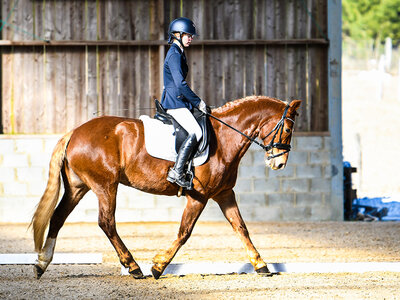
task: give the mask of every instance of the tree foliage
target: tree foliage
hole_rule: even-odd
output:
[[[343,14],[343,34],[357,40],[369,39],[373,39],[379,42],[383,42],[386,37],[391,37],[394,44],[400,44],[400,0],[342,0]]]

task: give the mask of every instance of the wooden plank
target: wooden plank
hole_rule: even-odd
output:
[[[6,32],[6,36],[13,40],[23,39],[20,32],[16,30],[18,23],[21,19],[22,18],[20,14],[23,8],[20,6],[17,0],[11,0],[13,1],[9,1],[8,6],[6,6],[6,13],[3,15],[7,16],[7,23],[2,29]]]
[[[225,33],[224,24],[229,23],[229,19],[227,17],[225,6],[225,2],[223,1],[213,1],[215,2],[214,11],[214,18],[212,19],[214,23],[213,28],[213,40],[226,40],[224,31]]]
[[[235,100],[234,85],[234,66],[233,62],[234,58],[234,53],[232,50],[232,48],[228,49],[228,47],[223,47],[223,51],[224,55],[222,56],[224,75],[224,95],[225,101],[230,101]]]
[[[286,95],[287,73],[287,47],[279,46],[278,47],[274,47],[276,52],[276,58],[277,62],[275,65],[275,69],[274,71],[276,79],[276,93],[275,97],[279,99],[286,100]]]
[[[254,29],[253,30],[254,34],[253,39],[264,39],[266,36],[265,30],[267,26],[266,24],[267,20],[266,15],[267,15],[265,6],[268,2],[269,1],[260,0],[256,0],[254,3],[254,13],[253,11],[254,17],[253,25]]]
[[[98,74],[99,77],[98,82],[99,86],[98,87],[98,110],[95,115],[96,117],[100,116],[105,115],[106,110],[107,96],[107,60],[108,48],[106,47],[100,47],[98,50],[98,69],[99,67]]]
[[[110,47],[108,53],[108,64],[107,73],[108,77],[107,80],[108,84],[107,103],[107,109],[105,114],[114,115],[120,115],[121,111],[119,97],[120,96],[119,87],[120,74],[119,73],[119,62],[118,55],[119,47]]]
[[[61,51],[57,51],[57,61],[54,66],[56,75],[54,79],[55,85],[54,89],[55,103],[55,109],[54,113],[55,117],[55,122],[54,133],[63,133],[67,131],[67,127],[66,122],[67,118],[66,109],[67,102],[66,101],[66,95],[67,93],[66,88],[66,84],[68,73],[67,75],[66,58],[66,49]]]
[[[141,81],[140,84],[140,92],[139,96],[137,100],[138,105],[136,110],[134,114],[135,117],[139,117],[142,112],[146,112],[151,105],[150,90],[150,77],[149,54],[149,47],[140,48],[140,63],[139,68],[140,66],[139,72]]]
[[[177,18],[182,17],[182,13],[180,9],[181,3],[181,1],[171,0],[167,0],[163,3],[167,3],[168,7],[168,10],[165,10],[170,13],[166,14],[165,13],[166,20],[165,18],[166,22],[165,25],[167,30],[171,21]]]
[[[301,47],[296,47],[296,62],[295,73],[296,83],[295,81],[296,88],[292,88],[294,95],[292,96],[303,101],[302,102],[301,108],[299,111],[299,115],[296,119],[295,127],[296,131],[302,131],[306,130],[308,121],[307,116],[307,104],[308,100],[307,91],[307,47],[303,46],[299,46]]]
[[[127,40],[131,39],[132,34],[131,33],[132,26],[131,25],[131,17],[128,12],[130,11],[131,6],[135,5],[137,2],[130,3],[132,2],[130,1],[114,1],[114,5],[118,7],[118,34],[112,38],[114,39]],[[144,27],[148,26],[149,20],[149,14],[147,14],[143,11],[139,11],[139,13],[143,13],[144,18],[142,20],[144,24],[143,25]],[[147,3],[146,8],[149,7]],[[147,39],[149,38],[145,38],[143,39]]]
[[[191,86],[196,94],[201,98],[205,97],[204,96],[204,81],[203,77],[204,71],[204,49],[203,47],[201,48],[196,48],[190,49],[190,52],[194,54],[190,57],[191,70],[190,68],[191,78]],[[213,74],[214,80],[216,80],[215,75],[216,74]]]
[[[193,1],[192,6],[192,19],[196,27],[196,31],[199,36],[195,37],[196,40],[204,38],[205,31],[204,30],[204,25],[205,17],[204,12],[205,14],[205,9],[204,5],[205,5],[204,1]]]
[[[266,95],[272,97],[276,97],[276,86],[275,82],[276,80],[276,76],[275,72],[277,60],[276,59],[276,49],[273,47],[266,47],[264,52],[261,53],[257,52],[257,59],[258,63],[257,68],[257,93],[261,88],[262,82],[259,74],[263,71],[259,68],[261,68],[260,63],[264,58],[264,54],[266,57]]]
[[[210,55],[212,55],[212,66],[211,63],[211,59],[204,61],[204,70],[208,66],[208,72],[203,76],[209,79],[208,85],[205,85],[204,92],[206,95],[209,90],[209,95],[206,100],[208,105],[212,105],[218,107],[223,105],[227,100],[225,93],[224,86],[224,70],[223,61],[225,53],[223,49],[217,48],[208,49],[204,48],[204,53],[210,52]]]
[[[239,0],[233,0],[233,2],[229,2],[230,6],[232,7],[232,11],[230,21],[230,26],[228,27],[228,31],[229,33],[227,35],[229,40],[233,39],[235,40],[239,39],[243,40],[246,39],[245,28],[247,28],[251,27],[251,22],[249,23],[245,23],[244,15],[243,11],[251,9],[251,5],[249,5]]]
[[[14,61],[13,48],[9,49],[3,49],[2,54],[2,74],[9,74],[9,76],[2,76],[2,125],[4,133],[10,133],[10,134],[14,133],[13,124],[12,126],[14,116],[13,115],[13,102],[14,76]]]
[[[216,18],[215,14],[217,13],[216,9],[217,5],[217,1],[207,0],[205,0],[204,3],[203,23],[202,30],[200,36],[195,39],[200,40],[211,40],[215,39],[214,31],[214,27],[219,25],[214,21]],[[219,21],[221,22],[220,18]]]
[[[40,100],[34,97],[34,92],[33,79],[35,74],[34,70],[35,70],[33,47],[29,47],[25,49],[21,49],[21,58],[23,61],[23,66],[18,72],[17,78],[19,78],[18,89],[22,89],[22,97],[20,100],[21,109],[23,117],[22,124],[20,131],[22,133],[35,133],[36,114],[35,107],[37,107],[36,102]]]
[[[243,39],[247,39],[248,40],[253,39],[255,38],[254,33],[255,32],[254,27],[256,25],[254,22],[254,16],[255,14],[254,9],[256,1],[253,2],[253,5],[248,5],[244,2],[242,1],[240,2],[242,6],[243,7],[239,8],[243,10],[242,14],[243,16]]]
[[[232,82],[233,86],[232,87],[232,91],[234,91],[233,98],[237,99],[241,98],[245,96],[244,89],[245,79],[244,74],[245,70],[244,61],[243,59],[245,54],[245,48],[243,47],[235,47],[233,55],[233,60],[234,58],[232,73],[233,71],[233,78]]]
[[[68,28],[66,31],[65,29],[65,25],[69,23],[68,17],[68,13],[65,12],[67,12],[70,5],[69,1],[55,1],[53,2],[52,3],[52,12],[51,12],[53,19],[52,26],[52,30],[54,34],[53,36],[55,40],[66,40],[67,38]]]
[[[307,125],[308,120],[307,117],[307,71],[307,45],[298,45],[295,49],[295,63],[296,65],[294,69],[295,77],[295,82],[292,83],[291,90],[289,90],[289,97],[294,97],[297,99],[303,100],[302,101],[301,109],[298,111],[299,115],[296,119],[295,128],[296,132],[305,130],[308,126]],[[308,16],[303,4],[301,1],[295,1],[295,12],[296,18],[295,25],[295,29],[293,33],[294,38],[307,38],[307,20]],[[295,86],[294,88],[293,83]]]
[[[85,25],[86,23],[85,32],[85,39],[90,40],[97,40],[98,35],[97,12],[98,14],[97,7],[97,1],[90,0],[86,0],[84,3],[85,7]],[[83,6],[83,1],[82,4]]]
[[[160,80],[162,79],[162,75],[159,71],[158,72],[160,63],[162,64],[162,62],[160,62],[159,49],[156,47],[150,47],[149,52],[150,50],[150,66],[149,64],[150,72],[150,99],[152,100],[156,98],[160,101],[161,99],[162,94],[162,90],[160,88]],[[150,109],[142,112],[142,114],[148,114],[152,115],[155,113],[155,109]],[[154,107],[153,101],[151,101],[149,107]],[[133,57],[132,55],[132,59],[133,61]]]
[[[314,63],[312,64],[317,67],[314,69],[314,73],[315,77],[311,87],[311,93],[314,95],[313,100],[313,104],[311,107],[311,131],[328,131],[328,101],[327,93],[328,89],[327,82],[327,53],[318,49],[312,49]]]
[[[71,49],[66,52],[65,56],[66,80],[66,88],[65,95],[66,103],[65,107],[66,119],[66,131],[73,129],[77,124],[75,110],[75,105],[79,104],[78,86],[82,84],[82,80],[80,80],[78,75],[79,69],[78,63],[79,63],[79,55],[80,50],[75,49]]]
[[[148,12],[149,18],[149,28],[148,35],[147,39],[152,40],[157,40],[158,38],[163,39],[163,28],[161,20],[162,20],[161,16],[164,14],[161,11],[162,6],[160,2],[162,1],[158,0],[150,0]],[[160,4],[161,8],[157,6],[159,6]]]
[[[87,78],[87,90],[86,94],[87,98],[87,111],[86,120],[90,120],[97,115],[98,107],[98,101],[97,96],[98,98],[97,82],[98,78],[97,71],[97,47],[88,47],[86,51]]]
[[[212,59],[216,61],[218,61],[218,56],[220,53],[220,51],[216,51],[216,49],[209,49],[205,48],[204,51],[204,57],[203,55],[204,62],[203,77],[204,85],[206,88],[204,90],[203,99],[207,104],[208,105],[215,105],[214,101],[217,96],[214,94],[218,94],[217,90],[213,88],[212,83],[213,79],[209,78],[213,75],[210,74],[214,74],[218,73],[218,69],[223,67],[221,65],[215,65],[217,64],[211,65],[211,63]],[[213,71],[215,73],[210,73]],[[214,92],[211,91],[214,90]]]
[[[23,112],[24,104],[23,98],[24,94],[23,84],[22,83],[24,79],[24,73],[20,71],[24,70],[24,55],[20,48],[19,51],[15,51],[13,55],[14,57],[14,82],[13,91],[12,108],[12,112],[13,116],[12,125],[14,128],[14,133],[23,133],[23,128],[24,116]]]
[[[122,111],[118,115],[125,116],[131,116],[130,103],[133,97],[133,83],[132,85],[133,75],[132,61],[134,58],[132,52],[128,47],[124,49],[119,49],[120,60],[126,62],[126,63],[121,64],[120,68],[120,72],[121,80],[120,78],[121,90],[121,107]]]
[[[85,35],[86,30],[85,17],[84,1],[78,0],[75,0],[71,1],[66,1],[69,3],[70,7],[70,12],[71,12],[69,21],[70,33],[71,31],[70,38],[67,39],[69,40],[83,40],[86,38]],[[102,19],[100,18],[100,20],[104,20]]]
[[[46,59],[45,64],[45,100],[45,119],[46,125],[45,127],[46,133],[52,133],[56,132],[56,124],[57,120],[56,109],[57,101],[56,94],[57,90],[56,73],[56,66],[59,62],[59,53],[55,48],[51,49],[46,49],[46,53],[45,55]]]
[[[180,5],[182,10],[180,16],[189,18],[190,19],[193,21],[193,2],[195,1],[182,1]]]
[[[256,83],[255,76],[256,63],[255,59],[256,55],[256,47],[254,46],[249,46],[245,48],[244,61],[244,96],[248,96],[256,94],[255,83]],[[263,73],[265,79],[265,72],[264,74]]]

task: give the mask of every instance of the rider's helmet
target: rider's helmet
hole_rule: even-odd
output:
[[[168,42],[169,44],[173,42],[173,39],[178,39],[172,34],[176,33],[180,33],[182,36],[182,33],[186,33],[194,36],[197,35],[195,26],[192,20],[189,19],[184,17],[182,17],[174,20],[170,23],[168,31]]]

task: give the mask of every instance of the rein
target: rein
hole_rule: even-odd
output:
[[[283,155],[289,152],[291,148],[291,145],[282,143],[282,135],[284,124],[285,119],[289,120],[294,123],[292,119],[287,117],[287,112],[290,106],[286,105],[285,109],[281,118],[276,125],[266,136],[260,139],[263,141],[272,134],[274,133],[270,143],[266,146],[261,143],[259,143],[256,139],[249,136],[235,128],[218,118],[208,113],[206,114],[209,116],[235,131],[245,137],[251,142],[256,144],[262,148],[263,150],[267,152],[274,148],[286,151],[276,154],[270,155],[266,158],[269,160]],[[279,142],[274,142],[276,137],[279,132]]]

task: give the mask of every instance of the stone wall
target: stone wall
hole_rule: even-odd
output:
[[[253,145],[248,151],[240,164],[239,175],[235,190],[242,215],[246,221],[281,221],[304,220],[328,220],[332,219],[331,184],[330,138],[326,136],[295,136],[292,142],[293,148],[290,155],[288,164],[284,170],[274,171],[264,166],[264,152]],[[60,135],[44,135],[14,136],[0,135],[0,222],[29,222],[36,206],[46,186],[49,160],[54,147]],[[139,221],[179,221],[185,205],[185,198],[158,196],[148,194],[120,185],[118,192],[116,217],[118,222]],[[82,200],[67,220],[71,222],[97,222],[97,200],[93,193],[89,192]],[[211,200],[200,218],[203,221],[214,221],[225,220],[218,206]]]

